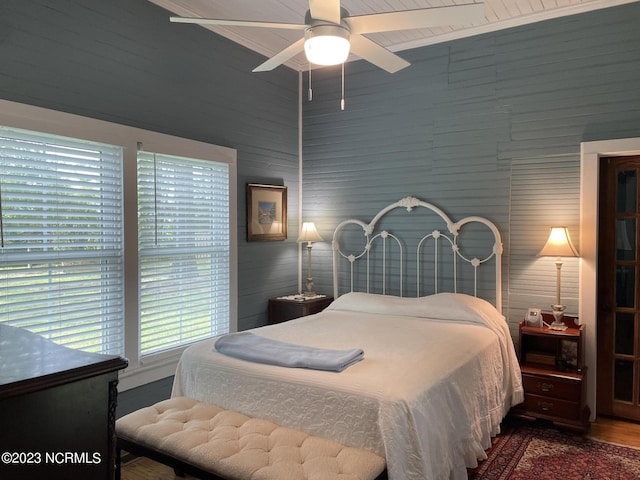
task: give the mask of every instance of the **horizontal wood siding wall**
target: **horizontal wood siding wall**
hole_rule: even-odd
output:
[[[198,26],[170,24],[168,12],[144,0],[11,0],[0,2],[0,98],[138,127],[238,149],[238,220],[239,330],[267,323],[267,298],[293,291],[297,288],[298,171],[298,75],[287,68],[261,74],[251,73],[251,69],[263,61],[262,57]],[[289,239],[281,242],[246,242],[245,186],[247,182],[287,185],[289,189]]]
[[[304,103],[303,169],[303,207],[306,217],[314,219],[327,239],[337,224],[348,216],[368,220],[381,208],[409,194],[434,202],[455,219],[471,214],[485,215],[496,223],[502,232],[505,249],[504,276],[505,310],[513,330],[529,305],[546,308],[555,295],[555,267],[552,260],[536,258],[551,225],[567,225],[579,247],[579,142],[640,136],[640,4],[630,4],[399,53],[413,64],[392,76],[360,60],[346,66],[346,111],[339,111],[340,70],[328,68],[314,72],[314,101]],[[332,290],[330,242],[314,246],[314,278],[319,291]],[[563,297],[573,311],[577,308],[578,262],[568,260],[563,268]]]
[[[556,303],[556,259],[552,257],[537,257],[538,253],[547,240],[550,226],[568,226],[572,242],[580,251],[579,236],[580,213],[579,208],[580,184],[580,156],[575,154],[547,157],[514,159],[512,163],[511,193],[509,299],[509,317],[517,320],[528,307],[536,307],[551,311],[551,304]],[[579,262],[577,258],[563,258],[561,273],[561,303],[567,306],[567,313],[578,314],[578,286]]]

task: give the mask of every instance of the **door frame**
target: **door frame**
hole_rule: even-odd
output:
[[[585,351],[586,365],[589,366],[587,376],[587,403],[591,408],[591,421],[595,420],[597,409],[596,403],[597,329],[596,321],[597,303],[597,241],[599,174],[599,161],[600,157],[613,156],[640,155],[640,138],[627,138],[622,139],[587,142],[581,142],[580,203],[580,252],[581,256],[579,278],[579,317],[586,326]]]

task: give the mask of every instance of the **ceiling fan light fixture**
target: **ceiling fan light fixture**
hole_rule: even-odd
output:
[[[349,31],[344,27],[337,25],[317,25],[306,28],[304,46],[305,54],[309,62],[319,65],[335,65],[343,63],[348,59],[350,47],[349,36]]]

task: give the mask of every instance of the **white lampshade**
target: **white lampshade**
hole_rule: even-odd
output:
[[[337,25],[319,25],[308,28],[305,32],[305,39],[304,48],[307,59],[313,64],[322,65],[335,65],[343,63],[347,60],[350,48],[349,33],[347,29]]]
[[[552,227],[547,241],[538,255],[541,256],[568,257],[575,257],[580,256],[571,241],[567,227]]]
[[[297,241],[298,243],[307,242],[316,242],[323,241],[323,239],[318,232],[313,222],[304,222]]]

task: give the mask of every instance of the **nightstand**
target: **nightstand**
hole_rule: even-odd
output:
[[[283,297],[273,298],[269,300],[269,324],[274,324],[290,320],[296,318],[317,313],[326,308],[333,300],[332,296],[319,295],[310,298],[306,298],[298,295],[291,295]]]
[[[519,328],[519,356],[525,395],[524,403],[516,406],[510,411],[513,416],[529,419],[544,419],[552,422],[558,427],[562,427],[585,433],[589,427],[590,408],[585,404],[586,392],[586,374],[587,368],[584,364],[584,334],[585,326],[577,324],[577,317],[565,315],[563,321],[570,327],[564,331],[550,330],[547,326],[539,327],[530,327],[523,320]],[[553,323],[552,314],[543,312],[543,320],[547,323]]]

